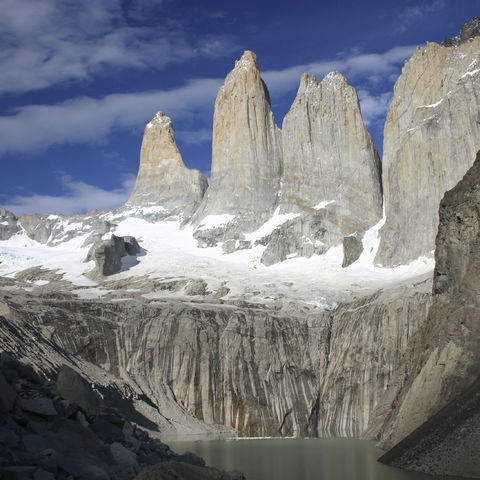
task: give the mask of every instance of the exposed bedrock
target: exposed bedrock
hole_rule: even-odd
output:
[[[157,112],[153,119],[146,125],[142,142],[140,157],[140,165],[134,189],[126,207],[139,206],[147,206],[164,207],[166,216],[176,214],[188,218],[198,206],[202,199],[207,186],[207,181],[205,177],[200,171],[187,168],[178,149],[175,138],[172,121],[164,112]]]
[[[300,310],[287,316],[276,314],[262,306],[248,305],[186,303],[133,301],[129,302],[81,301],[69,295],[57,300],[10,295],[6,300],[12,321],[26,325],[47,336],[50,343],[99,367],[143,392],[159,412],[177,425],[189,414],[209,424],[222,424],[236,428],[241,435],[329,435],[356,436],[363,431],[382,391],[387,388],[408,339],[420,324],[429,298],[428,287],[423,283],[409,289],[398,288],[366,297],[328,312],[312,309],[310,313]]]
[[[216,98],[213,123],[213,132],[211,182],[203,202],[194,220],[197,225],[208,215],[230,214],[235,215],[246,215],[249,221],[258,220],[258,214],[271,214],[278,194],[281,171],[281,148],[280,131],[276,124],[271,108],[268,90],[260,76],[256,56],[253,52],[245,51],[225,80]]]
[[[405,354],[405,360],[397,372],[396,379],[372,420],[370,433],[380,435],[382,447],[390,448],[419,427],[449,403],[454,401],[478,379],[480,368],[480,295],[480,154],[478,154],[474,164],[457,186],[446,193],[440,205],[438,234],[436,240],[436,263],[433,288],[433,300],[427,319],[411,339]],[[467,475],[458,468],[455,472],[449,467],[458,463],[454,453],[450,451],[450,466],[440,461],[436,469],[417,457],[415,462],[405,463],[407,467],[438,474]],[[456,422],[445,432],[452,437],[464,427],[462,422]],[[436,445],[432,445],[427,454],[432,454]]]
[[[408,263],[420,256],[430,255],[434,248],[438,222],[438,207],[444,193],[455,186],[472,164],[480,144],[480,37],[474,35],[473,38],[464,38],[458,45],[450,46],[429,43],[424,47],[418,47],[410,60],[406,63],[396,84],[384,131],[383,179],[386,222],[381,231],[381,243],[375,260],[379,265],[392,266]],[[464,26],[463,31],[469,30]]]
[[[360,218],[365,230],[375,224],[382,216],[382,196],[379,159],[374,144],[364,125],[356,90],[348,84],[346,78],[338,72],[331,72],[319,83],[314,75],[302,75],[297,95],[282,124],[283,166],[281,191],[278,203],[281,207],[281,212],[291,212],[314,213],[322,203],[333,203],[344,208],[343,214],[355,218]]]
[[[0,241],[7,240],[12,236],[21,231],[21,229],[17,222],[17,218],[14,214],[9,211],[5,209],[0,207]]]

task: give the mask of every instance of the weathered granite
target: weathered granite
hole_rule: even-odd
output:
[[[449,47],[430,42],[424,47],[418,47],[412,57],[405,65],[395,86],[393,99],[387,117],[384,133],[383,181],[386,222],[381,231],[381,240],[379,250],[375,260],[378,265],[391,266],[408,263],[420,256],[431,255],[438,225],[438,206],[445,191],[454,187],[472,164],[480,144],[480,124],[478,120],[480,109],[480,36],[454,46]]]
[[[473,17],[471,21],[463,24],[460,31],[459,35],[455,37],[445,39],[442,45],[447,46],[457,46],[461,44],[469,41],[475,38],[480,36],[480,17]]]
[[[379,221],[382,214],[381,168],[377,152],[372,140],[363,123],[358,97],[355,89],[348,84],[346,78],[338,72],[331,72],[319,83],[314,75],[302,75],[296,97],[282,124],[282,138],[283,166],[281,191],[278,203],[282,212],[304,212],[311,213],[323,203],[334,202],[346,209],[346,214],[354,218],[361,218],[364,231]],[[348,230],[345,234],[354,233]]]
[[[480,240],[480,153],[474,164],[457,186],[446,193],[441,203],[439,216],[440,220],[436,243],[436,264],[433,289],[433,301],[426,321],[413,336],[405,354],[405,360],[397,372],[395,380],[382,401],[383,406],[372,418],[370,433],[381,436],[381,445],[385,448],[390,448],[404,438],[466,390],[477,380],[480,369],[480,360],[478,353],[480,346],[480,305],[478,293],[480,286],[479,264]],[[439,463],[436,474],[447,473],[448,469]],[[416,462],[411,468],[421,468],[421,463]],[[451,461],[456,463],[456,458],[452,456]],[[455,434],[453,426],[450,433]]]
[[[194,222],[197,226],[206,216],[219,214],[246,215],[251,222],[259,214],[271,212],[278,195],[281,171],[281,148],[280,131],[276,124],[271,108],[268,90],[261,78],[255,54],[249,51],[245,51],[225,80],[216,98],[213,125],[213,134],[211,180],[202,205],[194,218]]]
[[[140,165],[134,189],[125,207],[140,206],[147,206],[162,207],[167,215],[178,215],[184,218],[188,218],[198,206],[207,187],[207,181],[205,177],[200,171],[187,168],[183,160],[176,143],[172,121],[164,112],[157,112],[153,119],[146,126],[142,142],[140,157]]]

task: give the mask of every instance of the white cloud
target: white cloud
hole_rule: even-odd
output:
[[[89,79],[101,72],[111,73],[112,68],[122,69],[126,68],[135,69],[162,68],[167,64],[183,62],[197,56],[215,57],[231,53],[233,46],[231,39],[223,35],[215,36],[209,35],[189,40],[185,27],[170,22],[157,20],[160,16],[163,1],[153,2],[143,0],[127,3],[117,0],[97,0],[93,2],[80,2],[76,0],[0,0],[0,43],[2,47],[0,54],[0,70],[2,74],[0,93],[20,93],[47,88],[69,81]],[[156,19],[154,25],[132,19],[138,16],[141,11],[144,19],[150,15]]]
[[[420,20],[425,16],[430,14],[443,8],[446,6],[446,0],[436,0],[432,2],[423,2],[416,5],[411,6],[407,7],[398,15],[398,19],[397,32],[403,32],[407,30],[411,25]]]
[[[64,195],[57,196],[33,194],[31,195],[16,196],[11,199],[9,204],[2,206],[17,215],[25,214],[44,213],[55,213],[70,214],[87,212],[95,209],[106,210],[112,210],[124,204],[129,197],[136,178],[132,175],[125,177],[120,187],[111,191],[73,179],[69,177],[62,177],[62,186],[65,192]]]
[[[383,121],[392,97],[391,92],[381,93],[376,95],[366,90],[359,90],[358,92],[361,108],[363,118],[366,125],[369,126],[378,121]]]
[[[135,93],[113,94],[100,98],[80,97],[52,105],[29,105],[18,108],[9,115],[0,116],[0,155],[10,152],[36,152],[56,144],[77,143],[93,143],[103,140],[113,131],[129,128],[140,130],[159,108],[175,120],[182,118],[199,119],[204,126],[207,115],[210,117],[215,97],[222,80],[205,78],[192,80],[183,86],[172,90],[158,90]],[[361,89],[360,100],[366,122],[370,123],[381,117],[386,110],[389,99],[387,94],[375,95],[367,92],[374,91],[378,77],[388,79],[399,70],[401,63],[411,54],[413,46],[395,47],[381,54],[358,54],[330,61],[322,61],[294,66],[282,70],[268,71],[262,75],[274,97],[280,97],[298,86],[300,75],[305,71],[321,76],[333,70],[340,71],[360,84],[368,86]],[[179,138],[186,143],[197,144],[209,141],[211,133],[202,128],[196,131],[178,131]]]
[[[81,97],[53,105],[32,105],[19,108],[13,115],[0,117],[0,154],[11,152],[33,152],[56,144],[78,142],[92,143],[103,139],[114,129],[118,129],[135,127],[140,128],[160,109],[175,119],[211,109],[221,81],[217,79],[199,79],[191,81],[184,86],[173,90],[162,90],[123,94],[113,94],[97,99],[89,97]]]
[[[332,60],[323,60],[295,66],[280,70],[273,70],[267,71],[262,74],[272,96],[280,96],[298,87],[300,75],[305,72],[316,75],[320,78],[332,71],[338,71],[345,75],[349,80],[360,80],[364,83],[377,84],[380,77],[387,79],[393,74],[396,74],[405,60],[410,57],[415,47],[413,46],[399,46],[382,53],[368,53],[351,55]]]

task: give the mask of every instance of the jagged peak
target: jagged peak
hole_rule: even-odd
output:
[[[235,62],[235,66],[234,69],[237,70],[239,69],[248,70],[253,68],[258,70],[258,66],[257,57],[255,53],[249,50],[245,50],[240,59]]]
[[[348,82],[345,76],[341,73],[337,71],[332,71],[327,74],[323,79],[321,83],[333,84],[334,83],[341,83],[348,84]]]
[[[162,111],[158,111],[154,116],[150,122],[146,125],[146,128],[151,128],[155,126],[167,127],[172,125],[172,121],[170,117],[163,112]]]
[[[307,90],[313,88],[317,88],[319,85],[319,83],[316,76],[312,74],[304,73],[303,73],[300,78],[300,82],[299,91]]]
[[[451,47],[452,46],[458,46],[462,44],[472,40],[477,37],[480,37],[480,17],[476,16],[469,21],[465,23],[461,26],[460,33],[456,37],[450,38],[445,39],[442,43],[443,46]]]

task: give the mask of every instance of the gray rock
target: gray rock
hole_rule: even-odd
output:
[[[277,203],[280,207],[280,212],[295,212],[315,214],[316,207],[326,202],[333,202],[348,212],[349,216],[362,223],[361,229],[365,230],[377,223],[382,214],[381,168],[377,152],[372,140],[363,123],[358,97],[355,89],[348,84],[346,78],[338,72],[331,72],[319,83],[314,75],[302,74],[296,98],[282,123],[282,143],[283,161],[282,184],[280,193]],[[342,226],[344,216],[339,216],[337,228]],[[354,231],[346,231],[345,234],[350,234]]]
[[[177,215],[188,218],[199,204],[207,187],[207,181],[203,174],[197,170],[187,168],[177,147],[171,119],[162,112],[157,112],[153,119],[146,126],[143,137],[140,158],[140,165],[134,189],[126,207],[129,208],[141,206],[153,207],[164,211],[164,216]]]
[[[62,365],[57,378],[56,385],[56,389],[60,396],[77,404],[91,418],[95,417],[101,412],[102,406],[102,401],[100,396],[93,389],[90,383],[75,371],[66,365]]]
[[[39,453],[47,449],[47,444],[45,440],[42,436],[35,434],[27,434],[22,437],[22,442],[27,452],[32,453]]]
[[[173,461],[165,462],[144,469],[139,475],[135,476],[135,480],[232,480],[232,477],[226,472],[211,468],[192,465],[185,463]],[[239,480],[245,477],[241,476]]]
[[[362,240],[358,234],[354,234],[344,237],[343,242],[343,247],[344,257],[342,265],[343,269],[344,268],[354,263],[360,256],[363,251],[363,247]]]
[[[6,380],[2,372],[0,370],[0,412],[7,412],[11,411],[14,405],[16,397],[16,393]]]
[[[480,126],[478,122],[480,107],[480,70],[480,38],[478,36],[453,48],[433,43],[417,48],[411,59],[404,66],[402,72],[395,85],[394,96],[390,106],[384,131],[383,179],[386,221],[380,232],[381,240],[375,263],[390,267],[408,263],[421,256],[431,256],[435,245],[435,237],[438,226],[438,206],[445,192],[455,186],[470,167],[480,146]]]
[[[2,478],[6,480],[22,480],[31,479],[33,474],[37,467],[31,466],[10,466],[3,469],[2,474]]]
[[[34,472],[33,476],[33,480],[55,480],[55,478],[54,474],[43,469],[38,469]]]
[[[211,181],[202,204],[194,217],[194,224],[199,225],[208,215],[229,214],[237,216],[237,222],[241,223],[245,214],[248,220],[256,220],[256,216],[272,210],[278,194],[281,170],[281,146],[280,131],[276,124],[271,108],[268,90],[261,78],[255,54],[249,51],[245,51],[225,80],[216,98],[213,125]]]
[[[25,411],[48,417],[49,416],[56,416],[58,413],[51,399],[47,397],[35,397],[37,398],[25,399],[20,399],[20,405]]]
[[[135,237],[130,236],[120,237],[112,235],[110,239],[102,241],[93,245],[88,252],[85,262],[95,260],[95,270],[91,272],[93,276],[100,276],[100,277],[112,275],[119,272],[122,268],[122,258],[128,255],[133,257],[140,253],[141,249]]]
[[[384,408],[374,415],[376,427],[373,433],[381,436],[381,445],[386,449],[391,448],[464,392],[477,380],[480,369],[480,325],[478,313],[480,306],[478,291],[480,287],[480,270],[478,266],[480,261],[480,217],[478,211],[480,200],[480,153],[474,164],[457,186],[445,194],[439,209],[439,226],[436,240],[435,267],[432,304],[428,313],[428,319],[412,338],[405,354],[405,360],[397,371],[395,380],[385,394]]]
[[[137,458],[136,453],[128,449],[118,442],[113,442],[109,447],[109,451],[116,464],[126,468],[134,469],[138,468]]]
[[[0,207],[0,241],[7,240],[12,236],[21,231],[21,227],[18,225],[16,216],[12,213],[5,209]]]
[[[442,409],[381,457],[379,461],[390,465],[433,475],[443,475],[473,478],[480,478],[480,458],[478,454],[478,445],[480,441],[480,379],[477,379],[464,393],[450,402]]]
[[[204,296],[208,294],[208,290],[207,289],[208,285],[207,284],[204,280],[196,279],[198,280],[190,280],[186,285],[184,289],[184,293],[187,295],[191,296],[195,296],[199,295]]]
[[[473,17],[471,21],[463,24],[460,31],[459,35],[455,37],[445,39],[442,45],[449,47],[454,46],[458,46],[466,42],[471,40],[476,37],[480,36],[480,17]]]

